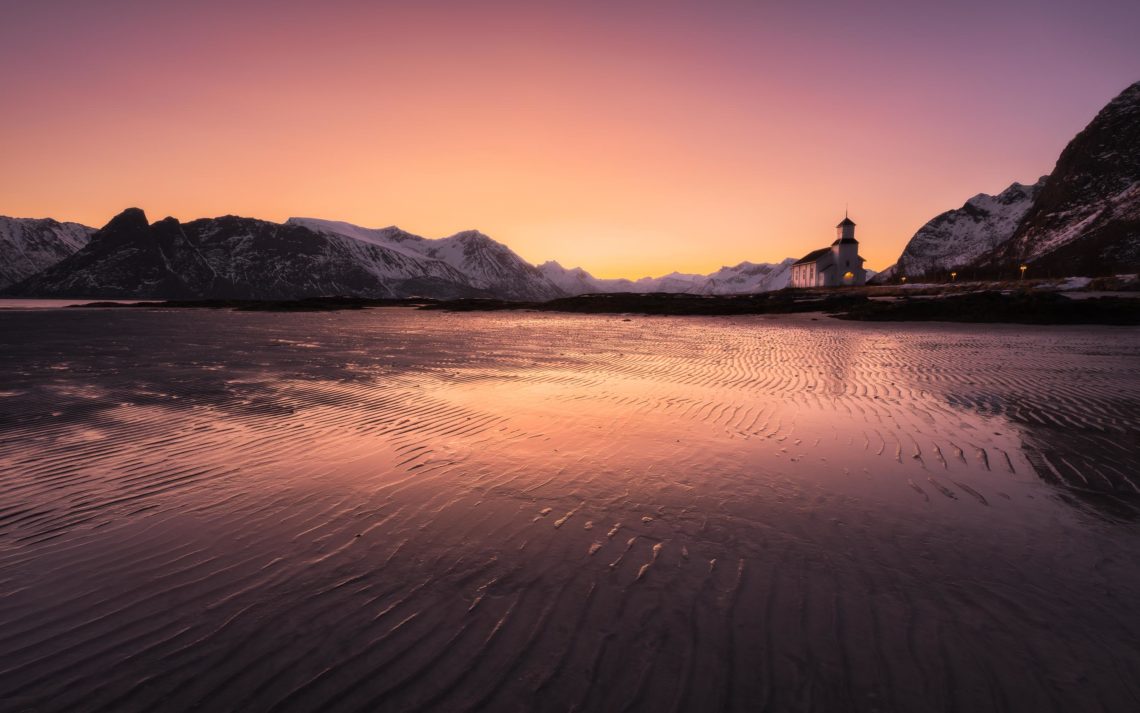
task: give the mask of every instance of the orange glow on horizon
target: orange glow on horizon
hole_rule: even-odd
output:
[[[892,263],[918,226],[978,192],[998,192],[1014,181],[1031,182],[1048,171],[1068,139],[1129,81],[1126,69],[1088,79],[1077,67],[1041,73],[1042,79],[1008,76],[983,88],[966,81],[996,60],[996,49],[964,54],[979,38],[911,38],[846,9],[829,16],[729,1],[704,8],[683,3],[542,7],[498,1],[476,8],[439,1],[393,8],[383,3],[332,2],[324,9],[290,1],[234,7],[209,1],[190,7],[140,5],[123,18],[77,2],[55,14],[32,11],[0,31],[0,58],[22,70],[0,81],[8,102],[0,122],[5,170],[0,173],[0,214],[78,221],[98,227],[128,205],[142,207],[153,221],[169,215],[185,220],[231,213],[277,221],[293,216],[319,217],[375,227],[393,225],[432,238],[476,227],[536,264],[550,259],[606,277],[638,277],[674,271],[704,273],[742,261],[773,262],[830,244],[835,224],[849,203],[868,268],[881,269]],[[1138,51],[1123,40],[1084,57],[1105,64]],[[1061,55],[1017,60],[1038,67],[1072,62]],[[1040,90],[1045,81],[1064,84],[1064,102]],[[1033,36],[999,38],[1023,53]]]

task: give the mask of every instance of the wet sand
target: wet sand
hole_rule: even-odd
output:
[[[999,711],[1127,711],[1140,705],[1140,329],[845,323],[806,316],[713,318],[505,313],[465,314],[378,309],[359,312],[276,314],[201,311],[63,310],[0,312],[0,710],[54,711],[530,711]]]

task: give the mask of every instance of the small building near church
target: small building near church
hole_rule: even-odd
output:
[[[831,287],[865,285],[866,275],[863,267],[864,259],[858,255],[858,242],[855,238],[855,223],[846,216],[836,227],[836,239],[831,246],[813,251],[793,264],[790,285],[795,288],[814,287]]]

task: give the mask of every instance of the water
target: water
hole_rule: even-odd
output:
[[[1137,563],[1140,454],[1140,329],[851,324],[807,317],[697,318],[441,313],[378,309],[320,314],[92,310],[0,313],[0,709],[53,711],[556,710],[1131,710],[1140,696],[1140,567]]]
[[[0,298],[0,310],[55,309],[80,306],[96,302],[123,304],[139,304],[145,302],[140,300],[113,300],[91,299],[30,299]]]

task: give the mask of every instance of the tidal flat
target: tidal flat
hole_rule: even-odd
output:
[[[95,309],[0,311],[0,711],[1128,711],[1140,706],[1140,331],[1134,327],[842,323],[811,315],[682,317],[505,312],[456,313],[380,308],[326,313]]]

